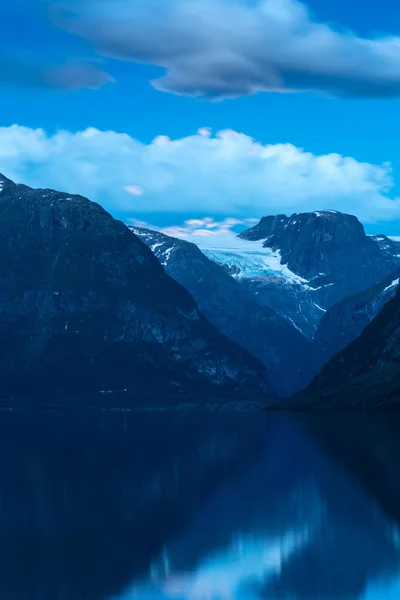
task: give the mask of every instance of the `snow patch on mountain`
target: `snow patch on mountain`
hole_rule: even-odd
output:
[[[156,252],[154,251],[159,247],[163,245],[163,243],[156,243],[151,246],[151,247],[152,252]]]
[[[400,280],[399,278],[395,278],[390,285],[386,286],[382,293],[384,293],[390,289],[398,285],[399,285]]]
[[[323,312],[325,313],[326,311],[327,313],[326,309],[323,308],[316,303],[314,301],[314,304],[317,308],[318,309]]]
[[[239,272],[234,275],[237,278],[252,278],[273,275],[284,278],[288,283],[299,284],[308,287],[308,281],[290,270],[287,266],[281,263],[281,254],[279,250],[275,250],[263,246],[266,240],[250,241],[231,235],[224,235],[222,236],[211,236],[203,238],[199,238],[196,243],[200,249],[210,260],[229,266],[234,265],[239,268]]]
[[[168,262],[172,252],[175,249],[173,248],[175,247],[171,246],[167,248],[166,248],[164,252],[160,255],[160,260],[161,264],[165,267],[166,266]]]
[[[299,331],[303,336],[308,337],[308,336],[296,323],[289,315],[285,316],[288,321],[295,327],[295,329]]]

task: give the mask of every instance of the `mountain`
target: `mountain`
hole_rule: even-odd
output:
[[[382,253],[390,257],[398,257],[400,250],[400,243],[398,239],[394,240],[382,234],[380,235],[369,236],[379,247]]]
[[[355,409],[359,410],[378,409],[400,409],[400,291],[398,286],[395,296],[385,304],[376,317],[366,326],[361,335],[341,352],[334,356],[306,390],[288,401],[285,408],[308,409],[314,408],[323,409]]]
[[[396,270],[373,286],[365,291],[347,297],[332,307],[324,314],[314,338],[315,355],[315,374],[331,358],[347,346],[361,334],[364,329],[380,311],[385,304],[395,296],[400,280],[400,268]]]
[[[346,297],[370,288],[400,266],[400,243],[383,236],[367,236],[362,225],[354,216],[328,210],[287,216],[281,215],[264,217],[257,225],[241,233],[235,241],[230,241],[230,249],[225,245],[211,247],[213,238],[205,238],[202,242],[202,250],[213,260],[224,265],[228,272],[255,293],[259,301],[290,320],[308,337],[313,338],[325,312]]]
[[[309,380],[309,365],[306,359],[310,351],[311,342],[294,328],[292,323],[269,308],[261,305],[254,292],[229,275],[225,268],[209,259],[195,244],[168,236],[156,231],[132,227],[132,231],[149,246],[171,277],[186,288],[194,298],[200,310],[216,328],[262,361],[267,368],[271,384],[279,395],[288,396],[302,388]]]
[[[325,211],[295,214],[291,217],[266,217],[256,226],[240,234],[241,238],[253,241],[263,240],[263,246],[279,252],[282,264],[287,265],[288,269],[310,282],[316,283],[320,286],[329,283],[333,289],[326,290],[326,302],[332,304],[348,293],[348,289],[361,290],[365,289],[386,275],[399,263],[400,245],[393,241],[389,247],[384,236],[367,236],[362,225],[355,216],[329,210]]]
[[[315,290],[306,280],[292,271],[285,265],[281,264],[281,257],[279,252],[263,246],[263,240],[257,241],[250,241],[234,235],[203,237],[199,242],[199,246],[204,254],[211,260],[224,268],[227,273],[245,287],[251,295],[256,296],[259,303],[269,308],[287,320],[305,336],[312,338],[320,318],[324,311],[322,307],[318,305],[318,285]]]
[[[0,367],[0,393],[19,395],[45,394],[50,400],[55,393],[66,394],[112,392],[124,390],[126,395],[154,392],[155,402],[163,402],[171,390],[196,392],[210,397],[220,393],[271,393],[264,367],[259,361],[220,333],[203,317],[189,293],[168,276],[150,250],[122,223],[114,219],[101,206],[82,197],[47,189],[34,190],[24,185],[17,185],[1,175],[0,184],[0,339],[4,351]]]

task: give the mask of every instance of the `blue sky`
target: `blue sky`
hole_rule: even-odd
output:
[[[63,2],[62,13],[58,1],[18,0],[2,8],[2,34],[0,42],[2,144],[13,149],[1,152],[0,170],[33,185],[64,187],[71,181],[69,191],[87,194],[121,218],[142,220],[157,225],[180,225],[186,219],[213,217],[218,223],[228,217],[239,219],[256,218],[269,213],[334,208],[356,213],[370,230],[399,234],[400,210],[395,199],[400,193],[400,66],[400,41],[400,8],[394,0],[367,3],[356,0],[309,0],[307,20],[341,36],[332,50],[330,37],[305,42],[301,65],[294,54],[284,56],[278,84],[270,77],[267,82],[270,91],[246,95],[246,85],[258,86],[259,72],[251,74],[254,64],[234,45],[244,30],[249,39],[259,39],[264,69],[278,45],[280,63],[294,35],[293,30],[303,18],[304,5],[294,0],[171,0],[169,10],[158,10],[159,0],[126,0],[74,0]],[[218,146],[213,136],[224,129],[245,134],[264,147],[287,144],[316,156],[336,154],[354,159],[354,167],[335,165],[335,172],[322,181],[321,164],[301,154],[302,176],[287,166],[287,149],[283,160],[279,154],[280,181],[273,178],[275,169],[259,164],[264,152],[226,135]],[[76,146],[81,140],[73,136],[89,128],[126,134],[134,140],[135,151],[130,148],[133,176],[128,182],[129,165],[119,174],[120,180],[107,175],[107,164],[120,164],[117,139],[111,144],[100,135],[95,140],[104,150]],[[63,152],[79,156],[81,164],[87,163],[84,173],[78,173],[76,164],[61,176],[62,152],[50,160],[49,151],[60,143],[55,137],[61,129],[72,134],[67,142],[63,139]],[[182,56],[192,51],[191,42],[202,44],[202,35],[221,52],[221,63],[205,69],[210,58],[204,53],[182,68]],[[251,14],[264,3],[275,9],[258,30]],[[193,23],[182,10],[191,2],[196,4],[203,30],[191,30]],[[184,141],[170,149],[166,143],[156,153],[149,146],[158,135]],[[296,25],[284,23],[277,42],[270,34],[284,9]],[[384,40],[382,48],[354,46],[353,39]],[[249,19],[241,28],[231,7],[247,8]],[[32,130],[42,128],[47,137],[41,140],[40,158]],[[390,162],[384,173],[358,167],[361,163],[377,166]],[[179,74],[162,81],[160,90],[151,84],[167,71]],[[111,22],[112,47],[100,24]],[[259,162],[242,169],[250,151]],[[212,130],[211,138],[195,133],[206,126]],[[172,41],[176,40],[175,57],[167,56]],[[224,42],[224,23],[233,30]],[[295,183],[301,180],[304,190],[298,195]],[[293,181],[292,188],[282,189],[285,179]],[[10,126],[29,129],[13,131],[10,139]],[[127,187],[140,190],[140,194],[126,192]],[[89,185],[90,172],[98,184]],[[196,183],[196,164],[202,180]],[[154,180],[164,180],[164,185],[154,186]],[[191,165],[179,151],[192,158]],[[114,199],[120,191],[122,201]],[[208,159],[213,152],[215,163]]]

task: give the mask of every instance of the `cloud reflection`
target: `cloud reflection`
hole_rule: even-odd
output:
[[[309,542],[311,535],[310,529],[306,527],[293,531],[289,531],[280,537],[270,538],[265,538],[253,536],[237,536],[229,547],[204,559],[193,572],[175,572],[164,562],[167,571],[161,576],[153,570],[150,580],[139,586],[135,585],[120,599],[155,597],[175,599],[200,600],[235,600],[243,597],[243,593],[250,594],[249,590],[245,591],[246,584],[261,584],[271,575],[279,573],[283,564],[295,553],[300,550]]]

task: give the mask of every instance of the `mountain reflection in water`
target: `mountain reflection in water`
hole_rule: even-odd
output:
[[[269,414],[203,414],[198,412],[177,414],[91,413],[42,414],[0,413],[0,597],[5,600],[123,600],[139,599],[216,600],[286,599],[291,600],[399,600],[400,592],[400,419],[391,415],[290,416]]]

